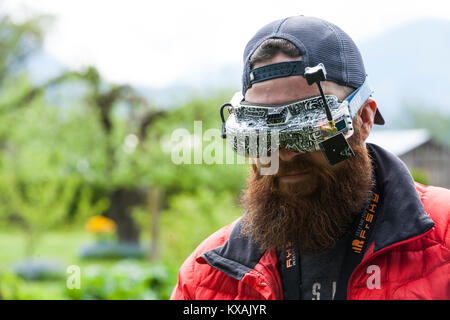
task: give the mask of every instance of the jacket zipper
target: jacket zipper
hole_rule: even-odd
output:
[[[359,264],[356,267],[351,274],[348,284],[347,289],[347,300],[349,300],[350,289],[354,275],[355,275],[356,271],[361,268],[362,265],[366,264],[369,260],[373,260],[374,258],[391,249],[397,246],[405,244],[423,237],[435,229],[434,224],[432,227],[423,233],[413,237],[393,244],[384,248],[383,248],[365,259]]]

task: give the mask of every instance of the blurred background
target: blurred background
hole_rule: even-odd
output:
[[[168,299],[177,279],[178,268],[197,245],[211,233],[240,216],[239,197],[247,176],[248,164],[175,164],[172,160],[170,138],[175,129],[183,128],[192,134],[187,149],[213,153],[227,146],[219,139],[206,141],[202,133],[194,131],[194,121],[202,121],[202,130],[220,128],[219,107],[240,90],[243,47],[259,28],[270,21],[297,14],[318,16],[336,24],[349,34],[360,47],[377,103],[387,123],[375,129],[369,140],[397,154],[408,166],[417,182],[450,188],[450,7],[446,1],[378,1],[369,7],[358,1],[321,1],[320,7],[315,2],[293,1],[168,1],[155,3],[148,1],[0,0],[0,299]]]

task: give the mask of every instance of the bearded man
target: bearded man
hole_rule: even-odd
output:
[[[415,183],[404,164],[394,155],[375,145],[365,143],[374,124],[385,124],[371,93],[360,52],[350,37],[334,24],[314,17],[296,16],[272,22],[260,29],[245,48],[242,99],[235,105],[229,105],[230,114],[224,129],[228,139],[251,133],[254,128],[281,128],[279,148],[271,151],[278,161],[278,169],[273,175],[261,173],[269,165],[257,157],[252,165],[242,201],[245,212],[241,218],[218,231],[202,242],[181,266],[178,282],[172,294],[173,299],[450,299],[450,236],[448,225],[450,209],[450,190]]]

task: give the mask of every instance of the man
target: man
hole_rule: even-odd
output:
[[[257,159],[253,165],[242,201],[245,212],[241,218],[218,231],[202,242],[181,266],[178,282],[172,294],[173,299],[450,299],[450,236],[448,225],[450,213],[450,190],[415,183],[404,164],[396,157],[376,145],[364,144],[374,124],[384,124],[384,120],[370,94],[362,58],[354,42],[337,26],[317,18],[297,16],[272,22],[261,29],[248,43],[244,54],[243,99],[238,106],[232,106],[225,128],[227,139],[252,128],[251,121],[260,121],[254,110],[269,114],[261,123],[266,124],[275,119],[267,128],[271,129],[295,120],[296,126],[287,138],[280,137],[280,146],[278,152],[279,168],[274,175],[264,175],[261,170],[268,165]],[[328,114],[325,123],[313,119],[325,114],[325,108]],[[240,120],[234,123],[240,129],[233,132],[233,116]],[[349,113],[338,120],[339,109]],[[346,123],[346,117],[353,119]]]

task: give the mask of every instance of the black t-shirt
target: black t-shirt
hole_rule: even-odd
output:
[[[360,214],[356,216],[349,233],[338,239],[333,247],[319,253],[311,254],[301,253],[299,254],[287,249],[279,254],[280,265],[279,266],[283,284],[283,288],[286,299],[319,300],[324,300],[345,299],[347,294],[347,286],[350,275],[356,266],[360,263],[369,244],[373,238],[373,232],[377,218],[376,207],[379,201],[379,190],[375,189],[373,195],[367,206]]]
[[[337,240],[335,246],[317,254],[301,254],[300,259],[302,288],[301,289],[302,299],[305,300],[333,300],[335,296],[338,281],[343,263],[345,253],[350,240],[350,235],[347,235]]]

